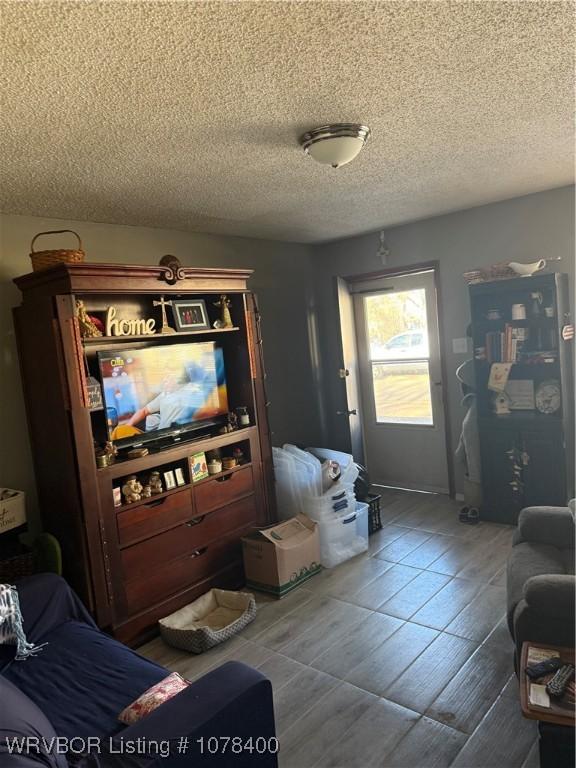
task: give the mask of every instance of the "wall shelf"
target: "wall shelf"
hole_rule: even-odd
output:
[[[174,339],[178,337],[186,337],[236,332],[241,329],[238,327],[229,327],[231,328],[215,329],[214,328],[194,331],[178,332],[171,334],[165,334],[159,333],[147,335],[102,336],[100,337],[86,337],[82,339],[83,343],[88,346],[108,345],[134,341],[145,341],[162,339],[167,340]]]

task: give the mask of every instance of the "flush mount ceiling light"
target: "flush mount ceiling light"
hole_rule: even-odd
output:
[[[359,124],[343,123],[321,126],[306,133],[301,137],[300,141],[305,153],[310,155],[318,162],[337,168],[350,162],[359,154],[370,134],[370,129],[366,126]]]

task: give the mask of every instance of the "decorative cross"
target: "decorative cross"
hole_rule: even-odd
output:
[[[162,313],[162,326],[159,332],[166,334],[175,333],[175,330],[169,326],[167,319],[166,308],[168,306],[172,307],[174,303],[170,300],[166,301],[162,295],[159,301],[153,300],[153,306],[160,306]]]

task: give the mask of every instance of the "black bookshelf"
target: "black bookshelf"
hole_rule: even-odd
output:
[[[562,328],[570,321],[568,276],[555,273],[470,285],[471,316],[478,404],[478,422],[481,454],[483,499],[482,518],[515,525],[520,510],[526,505],[564,505],[574,494],[574,434],[573,425],[574,393],[571,359],[573,341],[563,341]],[[492,366],[499,363],[511,363],[508,383],[499,408],[509,412],[497,413],[496,394],[488,386]],[[551,381],[560,390],[560,405],[553,413],[543,413],[537,406],[538,394],[549,390],[544,388]],[[523,305],[526,317],[518,317],[518,307],[513,317],[512,305]],[[532,390],[534,394],[532,407],[530,394]],[[520,390],[528,395],[518,396]]]

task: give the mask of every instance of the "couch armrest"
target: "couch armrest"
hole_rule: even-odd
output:
[[[527,580],[524,589],[524,597],[529,607],[547,617],[561,619],[567,622],[574,623],[574,608],[576,589],[576,577],[572,575],[551,574],[535,576]]]
[[[531,541],[554,545],[562,549],[574,548],[575,534],[575,521],[568,507],[527,507],[520,512],[518,523],[518,541]]]
[[[170,742],[170,757],[157,760],[158,768],[185,766],[208,766],[212,768],[277,768],[276,754],[268,749],[269,743],[274,748],[275,730],[271,682],[258,671],[239,662],[229,662],[204,676],[141,720],[117,734],[114,738],[125,743],[142,739],[148,742]],[[223,741],[212,740],[210,753],[206,742],[210,738],[238,737],[248,745],[246,749],[234,755],[230,742],[225,746]],[[179,755],[178,746],[181,737],[188,737],[186,753]],[[254,748],[258,739],[260,754],[255,748],[250,752],[249,739]]]

